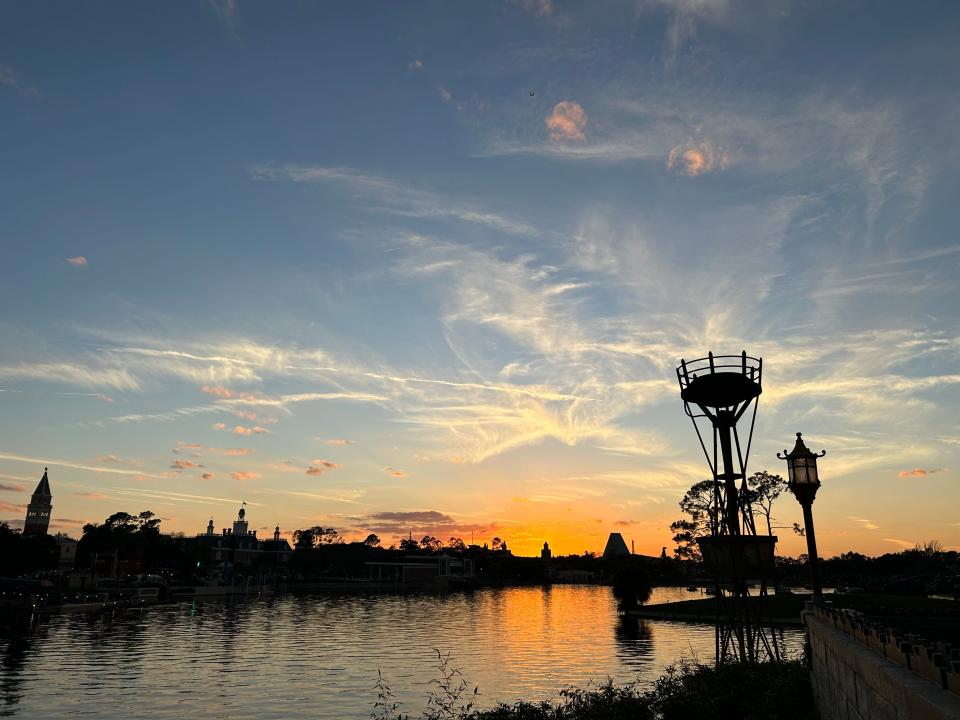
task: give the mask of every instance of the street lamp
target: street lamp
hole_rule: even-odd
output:
[[[822,596],[822,589],[820,581],[815,534],[811,508],[820,485],[817,467],[817,458],[826,455],[825,450],[818,454],[812,452],[805,446],[800,432],[798,432],[795,446],[791,452],[784,451],[783,455],[777,454],[777,458],[788,461],[788,487],[802,506],[814,597],[818,598]]]

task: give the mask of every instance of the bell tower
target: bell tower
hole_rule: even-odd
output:
[[[234,521],[233,526],[233,535],[239,535],[244,536],[248,534],[248,522],[245,518],[246,514],[245,508],[242,506],[238,513],[237,520]]]
[[[32,495],[31,500],[28,506],[24,526],[23,535],[47,535],[52,507],[51,502],[52,498],[48,479],[47,468],[45,468],[44,473]]]

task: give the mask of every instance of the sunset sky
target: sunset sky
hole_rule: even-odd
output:
[[[599,551],[612,530],[645,553],[660,554],[684,490],[708,471],[680,398],[673,369],[680,358],[745,350],[764,359],[765,377],[750,468],[786,472],[777,456],[801,430],[812,450],[827,449],[815,511],[821,553],[893,551],[932,539],[960,548],[960,246],[957,236],[960,9],[956,3],[695,0],[322,3],[182,0],[158,3],[5,3],[0,10],[0,518],[20,527],[29,495],[46,465],[53,491],[53,529],[70,533],[117,510],[154,510],[166,532],[228,527],[243,500],[258,534],[323,524],[353,539],[374,531],[388,544],[409,532],[487,542],[499,535],[518,553]],[[785,496],[776,513],[782,526],[800,520],[799,505]],[[781,553],[804,553],[803,540],[781,530]]]

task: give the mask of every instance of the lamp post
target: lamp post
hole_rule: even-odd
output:
[[[795,446],[791,452],[784,451],[783,455],[777,454],[777,458],[788,461],[788,486],[799,502],[803,510],[805,532],[807,543],[814,597],[819,598],[823,595],[820,581],[816,543],[812,512],[812,505],[820,485],[817,467],[817,458],[826,454],[825,450],[818,454],[812,452],[805,446],[800,432],[798,432]]]

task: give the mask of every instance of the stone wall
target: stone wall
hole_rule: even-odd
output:
[[[803,616],[808,635],[813,687],[820,720],[960,720],[960,662],[954,661],[950,649],[946,658],[917,639],[900,637],[871,625],[856,615],[809,605]]]

